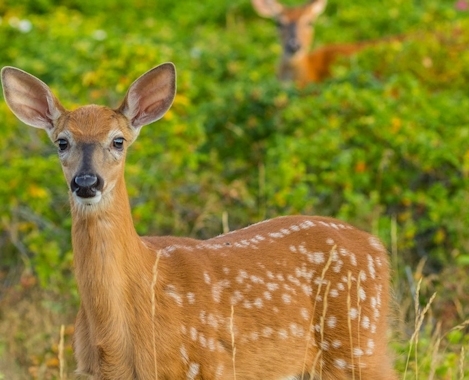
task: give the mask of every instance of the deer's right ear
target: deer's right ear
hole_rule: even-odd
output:
[[[274,0],[251,0],[252,5],[253,7],[260,16],[270,18],[274,18],[278,16],[282,12],[284,8],[281,4]]]
[[[34,127],[44,129],[50,132],[54,126],[54,122],[66,111],[54,96],[47,85],[37,78],[19,69],[7,66],[2,69],[1,74],[4,95],[6,102],[14,114],[24,123]]]

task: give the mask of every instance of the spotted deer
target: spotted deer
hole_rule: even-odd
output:
[[[283,81],[294,81],[300,88],[312,82],[319,82],[330,76],[332,64],[340,57],[352,55],[365,47],[375,43],[371,41],[352,44],[341,44],[327,45],[310,52],[310,48],[314,33],[314,24],[319,16],[325,9],[328,0],[313,0],[303,5],[294,7],[286,7],[275,0],[251,0],[253,7],[260,16],[274,19],[278,26],[282,49],[282,54],[278,70],[278,78]]]
[[[387,252],[377,238],[342,221],[320,216],[284,216],[265,221],[206,240],[178,237],[138,236],[134,227],[124,177],[124,167],[127,148],[134,142],[143,126],[162,118],[173,102],[176,86],[175,69],[172,63],[165,63],[145,73],[131,85],[121,105],[116,109],[95,105],[86,105],[71,111],[64,108],[45,83],[24,71],[6,66],[1,73],[5,99],[14,114],[26,124],[45,130],[55,145],[69,189],[75,274],[81,301],[74,334],[74,351],[79,372],[97,380],[214,379],[234,380],[249,379],[396,379],[387,351],[389,288],[389,268]]]

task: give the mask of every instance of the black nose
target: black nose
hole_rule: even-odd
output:
[[[292,38],[290,39],[289,39],[286,45],[286,49],[288,53],[292,54],[297,52],[300,48],[301,47],[300,44],[296,38]]]
[[[86,198],[90,198],[95,196],[98,191],[102,190],[103,180],[98,176],[94,174],[90,173],[83,173],[75,176],[71,182],[71,190],[76,193],[79,197]]]

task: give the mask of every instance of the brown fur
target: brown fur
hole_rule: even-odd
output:
[[[5,98],[15,114],[26,123],[46,130],[52,141],[67,140],[69,146],[59,153],[67,183],[71,183],[86,161],[104,183],[99,197],[82,199],[70,190],[75,271],[81,302],[76,324],[74,347],[79,373],[89,375],[93,380],[229,379],[396,379],[387,352],[389,285],[389,265],[386,251],[376,237],[332,218],[299,216],[280,217],[204,241],[173,237],[139,237],[134,229],[124,178],[125,151],[113,146],[115,137],[124,137],[128,145],[136,138],[142,125],[160,118],[169,107],[174,94],[174,69],[163,64],[139,78],[131,87],[122,105],[117,110],[93,105],[66,112],[41,81],[17,69],[5,68],[2,73]],[[85,154],[84,145],[94,148]]]

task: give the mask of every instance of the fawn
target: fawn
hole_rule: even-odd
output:
[[[354,44],[344,44],[328,45],[317,49],[311,52],[309,50],[313,39],[314,31],[313,26],[319,16],[325,9],[328,0],[313,0],[303,5],[295,7],[286,7],[274,0],[251,0],[253,7],[260,16],[274,19],[278,26],[283,51],[278,70],[278,78],[283,81],[294,81],[300,88],[312,82],[319,82],[331,75],[331,66],[338,57],[351,55],[375,42],[365,42]]]
[[[71,111],[64,108],[44,82],[18,68],[4,67],[1,74],[5,99],[14,114],[26,124],[45,130],[58,150],[58,154],[69,189],[75,273],[81,300],[74,335],[74,350],[79,372],[97,380],[202,379],[396,379],[387,350],[389,287],[389,264],[386,250],[376,237],[335,219],[315,216],[286,216],[268,220],[206,240],[176,237],[139,237],[134,227],[124,177],[126,151],[139,134],[141,127],[160,119],[171,106],[176,90],[176,76],[174,64],[165,63],[148,71],[131,84],[121,105],[116,109],[95,105],[86,105]]]

